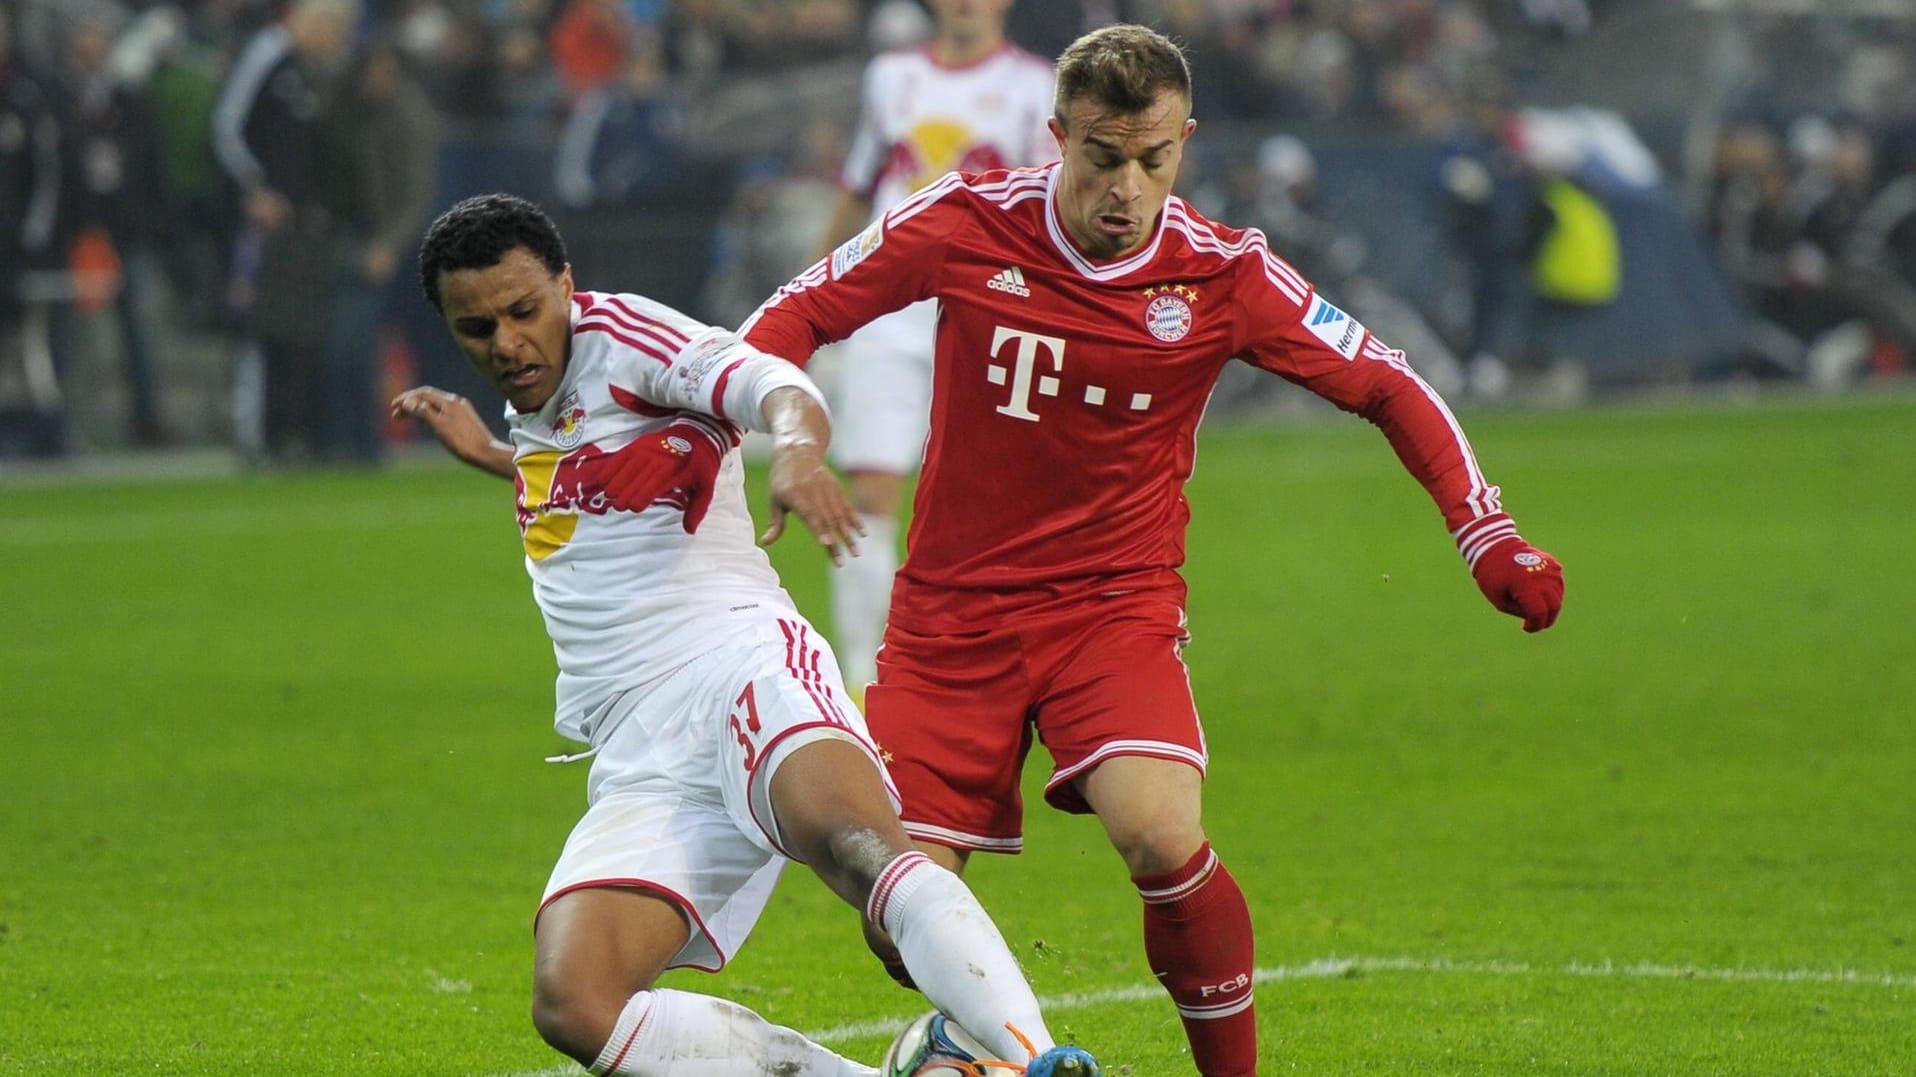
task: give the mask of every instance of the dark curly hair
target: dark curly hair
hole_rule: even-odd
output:
[[[497,193],[470,197],[455,204],[434,221],[428,229],[419,251],[419,274],[425,296],[437,310],[443,310],[438,281],[443,272],[485,268],[498,264],[511,249],[523,248],[539,259],[554,276],[562,272],[568,262],[564,242],[553,222],[537,205],[512,195]]]

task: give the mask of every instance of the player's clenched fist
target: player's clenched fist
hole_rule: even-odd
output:
[[[1482,551],[1472,568],[1476,582],[1489,601],[1501,611],[1523,619],[1524,631],[1534,633],[1549,627],[1555,622],[1562,607],[1565,588],[1561,563],[1551,555],[1532,546],[1514,533]]]
[[[662,498],[684,503],[683,530],[693,534],[708,510],[725,450],[721,439],[704,424],[688,419],[679,419],[660,430],[644,434],[599,461],[598,476],[609,505],[616,510],[638,512]]]

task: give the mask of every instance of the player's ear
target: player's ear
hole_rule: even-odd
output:
[[[1057,144],[1059,155],[1063,157],[1066,146],[1066,130],[1062,121],[1055,115],[1047,119],[1047,126]]]
[[[566,301],[569,303],[574,291],[574,285],[572,273],[572,267],[567,262],[561,271],[560,280],[560,288]]]

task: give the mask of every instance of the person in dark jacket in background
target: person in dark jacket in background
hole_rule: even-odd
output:
[[[308,451],[322,411],[315,381],[325,356],[335,262],[333,225],[321,188],[326,103],[341,65],[350,55],[353,29],[360,14],[359,0],[292,0],[280,21],[257,33],[240,53],[222,89],[213,120],[214,150],[236,194],[242,222],[232,250],[227,305],[251,341],[242,344],[236,367],[236,438],[242,453],[290,460]]]
[[[370,464],[382,458],[386,393],[381,383],[379,329],[390,285],[426,224],[435,189],[439,120],[432,104],[406,70],[400,50],[388,40],[373,41],[357,59],[328,116],[324,199],[336,228],[337,276],[317,397],[320,408],[314,448],[322,459]]]
[[[59,141],[57,120],[41,82],[23,68],[13,48],[11,8],[0,3],[0,312],[8,323],[18,314],[18,273],[24,266],[43,263],[49,252],[58,201]]]
[[[0,330],[20,329],[19,350],[27,400],[23,409],[0,413],[0,452],[55,453],[61,450],[60,391],[48,345],[47,305],[44,300],[27,301],[30,279],[39,271],[55,268],[57,259],[53,238],[59,195],[59,134],[57,118],[41,81],[24,67],[14,49],[12,8],[0,2]]]
[[[134,444],[152,447],[172,440],[162,417],[155,377],[155,352],[143,285],[159,215],[157,129],[142,98],[115,80],[108,68],[116,31],[105,8],[76,11],[65,29],[64,69],[60,96],[62,157],[58,241],[75,269],[92,269],[91,274],[75,274],[76,306],[80,311],[110,308],[117,325],[129,399],[130,434]]]

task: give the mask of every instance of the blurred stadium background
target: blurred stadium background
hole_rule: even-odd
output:
[[[378,408],[392,388],[419,378],[474,391],[409,274],[412,243],[431,214],[461,195],[503,188],[540,200],[561,220],[584,286],[642,291],[717,323],[735,324],[821,244],[864,59],[926,32],[923,8],[899,0],[8,0],[0,55],[6,280],[0,282],[0,462],[158,447],[214,449],[219,460],[376,462],[411,432],[386,426]],[[1443,392],[1462,401],[1560,404],[1637,390],[1757,385],[1839,390],[1909,375],[1916,320],[1916,4],[1885,0],[1023,0],[1011,16],[1015,41],[1048,55],[1084,29],[1121,18],[1148,21],[1177,35],[1193,54],[1201,128],[1180,189],[1209,214],[1269,232],[1276,248],[1408,355]],[[347,15],[343,38],[297,30],[298,134],[262,132],[242,110],[283,90],[243,93],[262,32],[299,22],[305,8]],[[249,140],[288,202],[283,227],[249,226],[232,165],[232,133]],[[1238,371],[1218,395],[1223,410],[1283,405],[1283,387]],[[261,349],[330,373],[281,393],[261,388]]]

